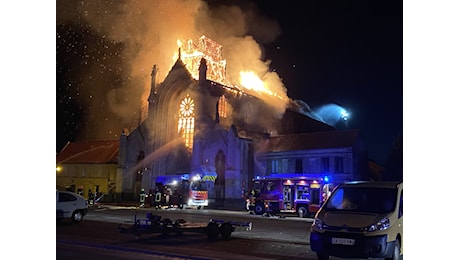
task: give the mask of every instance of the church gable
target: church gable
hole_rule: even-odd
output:
[[[157,176],[190,173],[212,174],[216,180],[209,188],[212,199],[222,199],[226,196],[239,198],[241,192],[230,188],[229,183],[240,183],[253,177],[255,169],[254,145],[259,140],[275,135],[330,130],[328,126],[311,118],[288,105],[288,109],[281,111],[278,102],[282,103],[286,100],[278,96],[264,97],[270,94],[261,90],[251,90],[229,83],[225,79],[225,67],[219,67],[225,64],[209,60],[212,52],[206,55],[186,56],[191,54],[191,48],[181,59],[181,54],[161,84],[156,85],[156,73],[158,69],[155,65],[152,70],[152,84],[150,93],[148,117],[128,139],[129,155],[129,160],[123,163],[127,170],[132,168],[139,152],[144,151],[147,160],[143,164],[141,177],[125,184],[135,190],[141,185],[149,188],[153,187]],[[220,49],[219,45],[202,37],[199,48],[203,47],[205,51]],[[213,58],[222,61],[220,54]]]

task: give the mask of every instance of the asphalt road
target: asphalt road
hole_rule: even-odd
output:
[[[143,209],[126,207],[101,206],[91,208],[88,214],[81,223],[76,224],[65,221],[57,224],[57,259],[86,259],[99,259],[107,257],[114,259],[252,259],[316,259],[315,255],[310,251],[308,238],[311,219],[287,217],[285,218],[251,215],[246,212],[204,209],[166,210]],[[165,236],[161,234],[143,234],[138,238],[132,234],[124,234],[119,231],[118,226],[129,226],[134,222],[134,217],[145,218],[147,212],[173,220],[182,219],[189,223],[207,223],[210,218],[226,221],[243,222],[252,222],[252,231],[234,231],[228,241],[220,237],[216,240],[209,240],[205,233],[193,232],[187,232]]]
[[[315,253],[310,250],[309,239],[309,230],[313,220],[309,218],[302,218],[291,216],[266,216],[252,215],[243,211],[214,210],[210,209],[178,209],[156,210],[152,208],[124,207],[108,205],[90,206],[89,211],[82,222],[77,224],[66,221],[56,223],[56,260],[93,260],[108,259],[115,260],[132,259],[137,260],[150,259],[173,259],[177,260],[188,259],[200,260],[208,259],[223,260],[244,259],[253,260],[270,259],[311,260],[316,259]],[[252,227],[251,231],[241,230],[234,231],[229,240],[224,240],[221,236],[216,240],[211,240],[202,232],[185,232],[178,234],[163,235],[159,233],[135,235],[121,233],[119,227],[129,227],[134,223],[134,219],[145,219],[148,212],[155,215],[175,221],[182,218],[186,223],[207,224],[210,219],[238,222],[252,222]],[[341,258],[331,257],[331,260]]]

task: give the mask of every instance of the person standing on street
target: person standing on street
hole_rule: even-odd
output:
[[[80,185],[77,190],[77,194],[83,196],[84,196],[84,189],[83,185]]]
[[[91,190],[90,188],[88,191],[88,204],[92,205],[94,202],[94,195]]]
[[[140,202],[140,206],[142,209],[145,205],[145,201],[146,195],[144,188],[141,188],[140,195],[139,193],[140,199],[139,197]]]
[[[254,214],[255,201],[256,197],[256,191],[255,189],[251,189],[247,196],[246,203],[246,207],[247,211],[251,214]]]
[[[152,204],[154,205],[155,209],[157,209],[161,208],[161,202],[162,194],[160,190],[157,185],[155,192],[155,194],[154,194],[152,199],[153,203]]]

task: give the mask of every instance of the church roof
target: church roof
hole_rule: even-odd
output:
[[[118,162],[119,140],[109,140],[107,141],[90,141],[72,142],[68,142],[66,146],[58,153],[56,160],[56,164],[95,164],[114,163]]]
[[[265,152],[271,152],[294,151],[307,150],[352,147],[355,143],[359,134],[359,130],[346,130],[344,131],[328,131],[309,133],[277,136],[269,138]]]

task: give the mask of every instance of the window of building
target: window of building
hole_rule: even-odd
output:
[[[329,157],[322,157],[321,160],[321,170],[324,172],[328,172],[329,170]]]
[[[303,160],[301,158],[297,158],[295,161],[295,173],[302,173],[303,171]]]
[[[334,169],[336,173],[341,173],[345,172],[343,170],[343,157],[335,157],[334,160]]]
[[[316,173],[320,172],[319,159],[319,158],[314,157],[310,157],[309,160],[309,172]]]
[[[282,173],[286,173],[288,172],[289,160],[287,159],[282,159],[281,162],[281,168],[279,172]]]
[[[310,166],[311,162],[311,159],[307,157],[307,159],[306,157],[303,163],[303,172],[310,173],[312,172],[311,165]]]
[[[193,141],[195,118],[194,109],[194,101],[188,94],[181,102],[179,108],[178,132],[182,137],[184,139],[185,145],[190,151],[193,146]]]
[[[219,117],[224,118],[228,117],[227,116],[227,112],[228,102],[223,94],[219,99],[218,105],[218,109]]]
[[[275,160],[271,161],[271,173],[284,173],[287,171],[288,161],[287,159],[273,159]]]
[[[279,162],[278,160],[274,160],[272,161],[271,162],[271,173],[277,173],[279,172],[278,170],[279,166]]]

